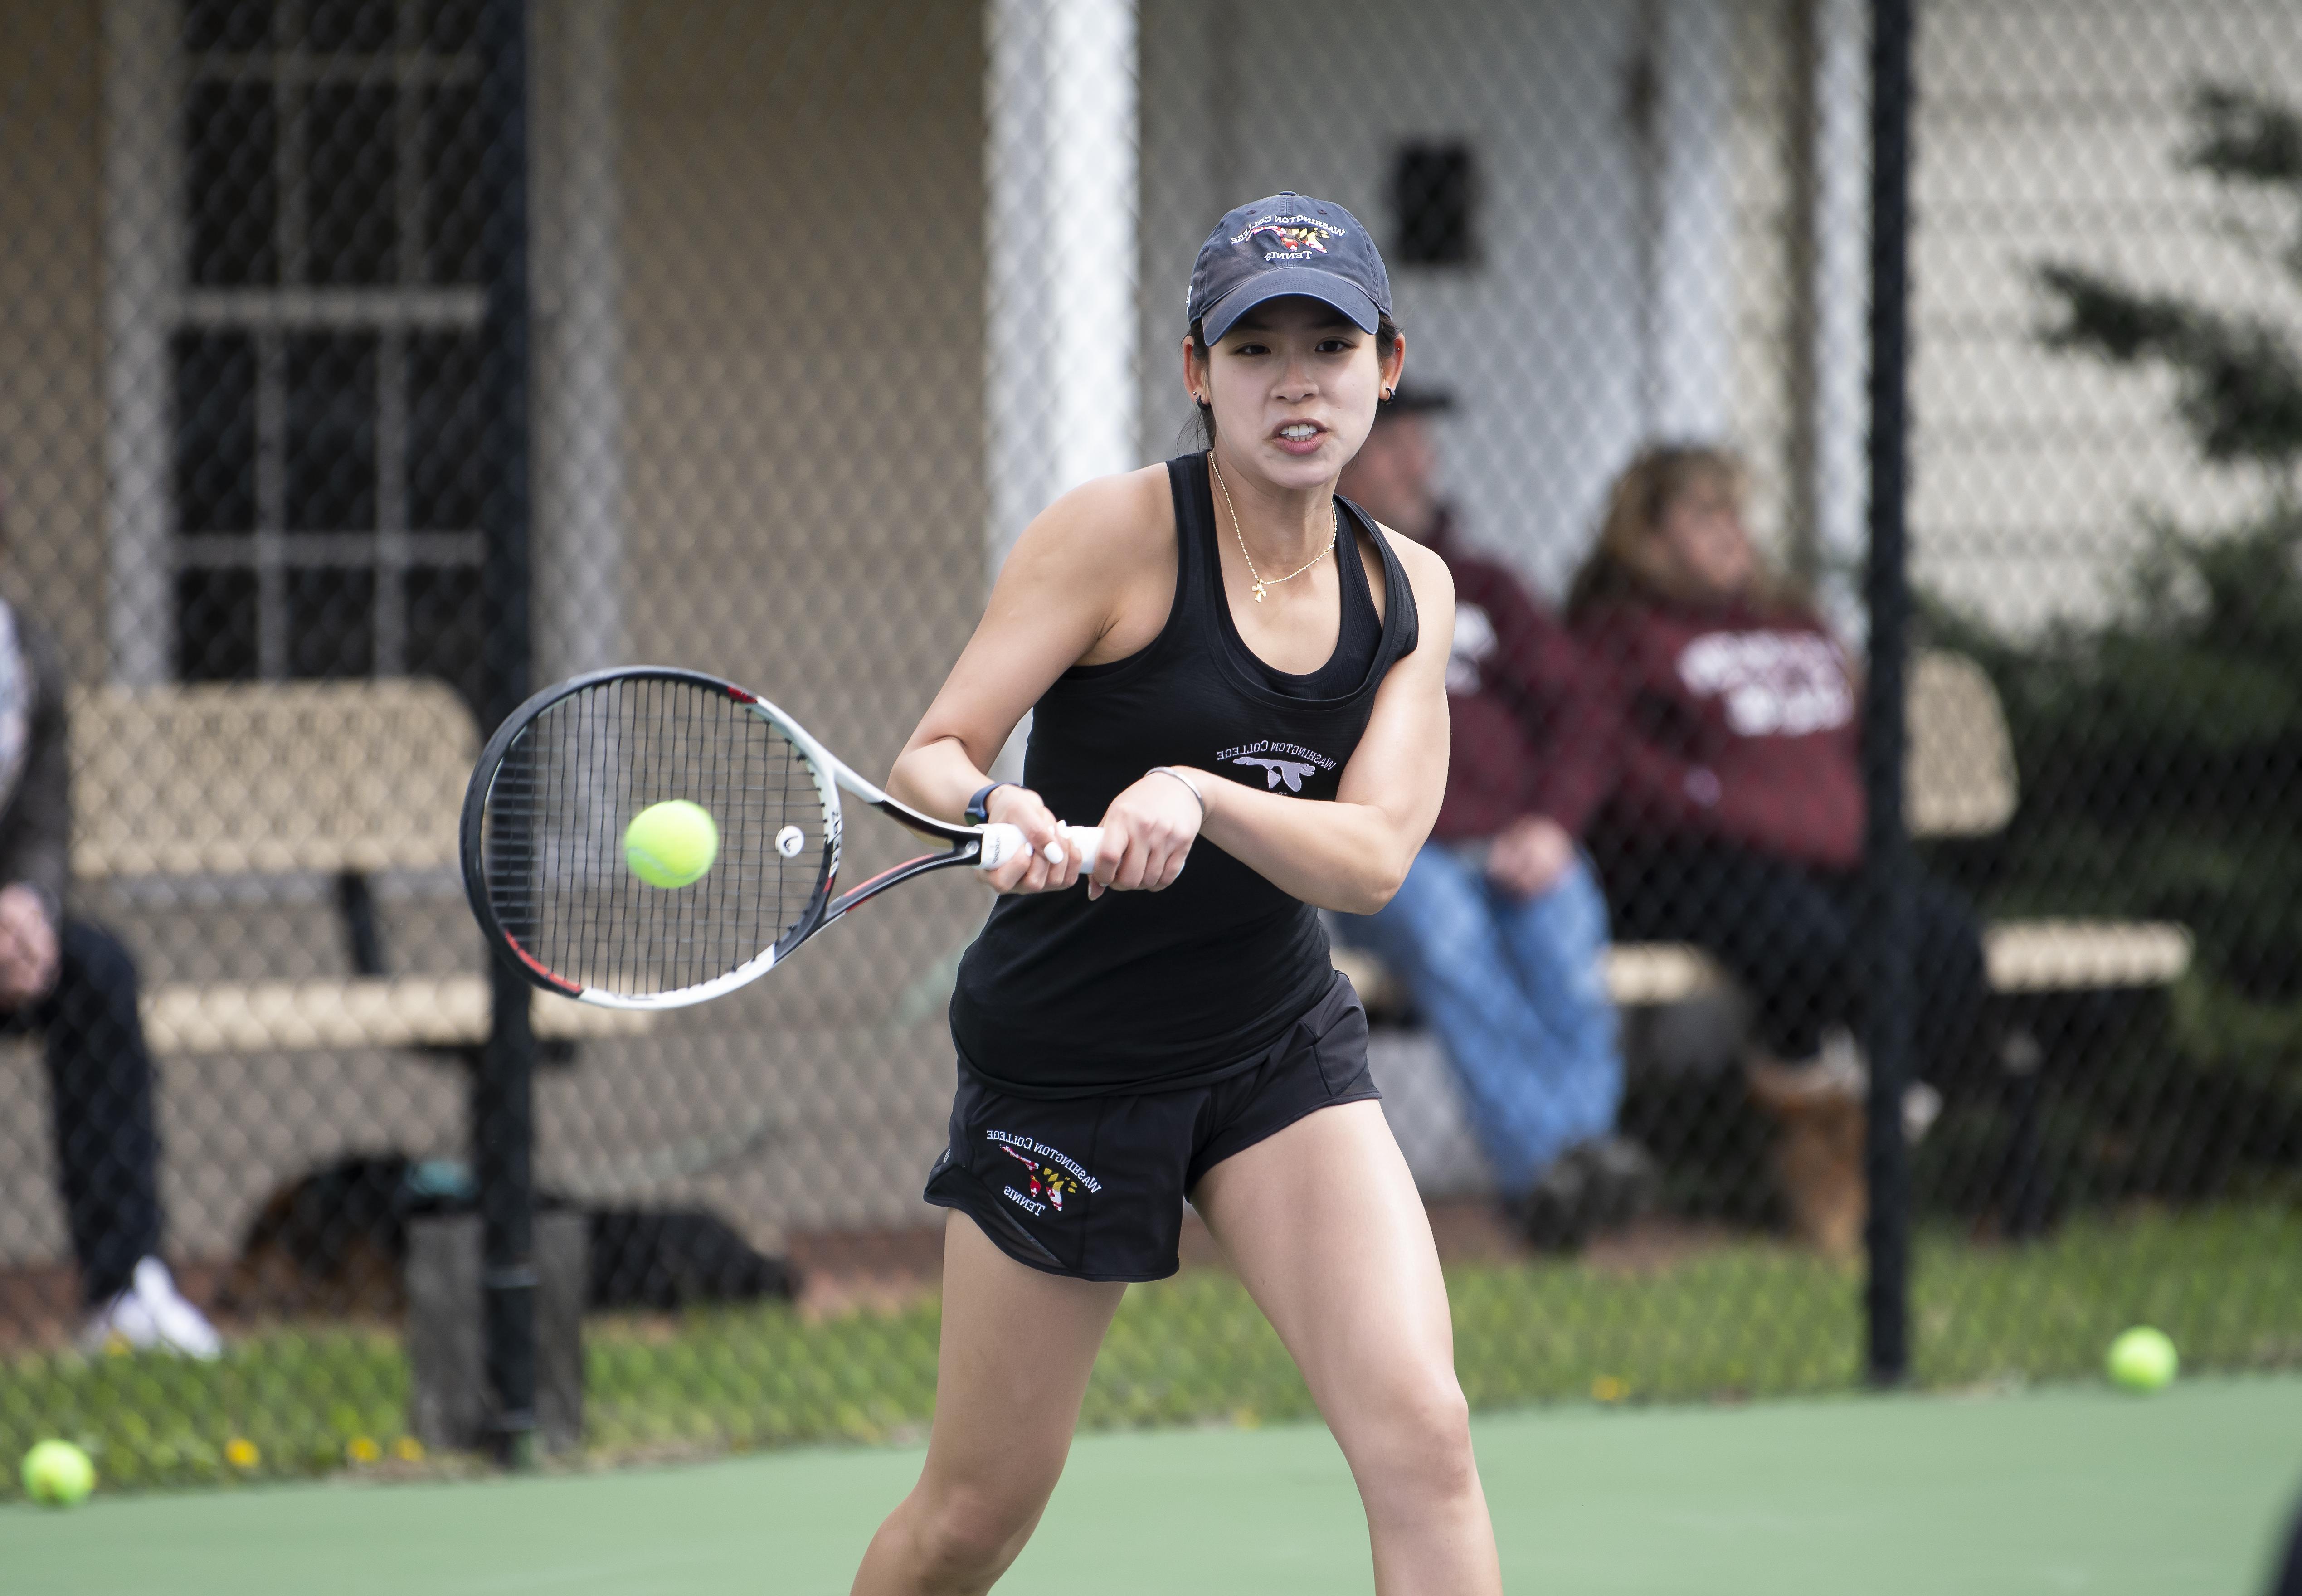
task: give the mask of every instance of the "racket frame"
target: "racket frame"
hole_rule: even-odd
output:
[[[905,805],[847,766],[777,706],[724,678],[678,667],[626,666],[592,671],[558,683],[532,695],[499,727],[484,745],[466,792],[459,823],[459,857],[468,902],[491,948],[534,987],[597,1006],[626,1010],[655,1011],[685,1007],[724,995],[760,978],[811,937],[878,894],[922,874],[979,862],[987,828],[945,822]],[[820,800],[826,839],[824,861],[808,911],[766,950],[710,980],[660,993],[622,995],[567,980],[535,959],[502,925],[487,892],[483,866],[487,804],[505,757],[519,736],[555,703],[609,682],[668,680],[721,694],[761,718],[793,743],[804,757]],[[844,837],[841,787],[912,831],[949,843],[950,848],[906,859],[835,896]]]

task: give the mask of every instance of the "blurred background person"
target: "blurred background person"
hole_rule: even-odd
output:
[[[1570,588],[1567,617],[1618,717],[1611,794],[1592,836],[1619,930],[1627,937],[1698,944],[1740,981],[1754,1008],[1748,1074],[1754,1098],[1783,1122],[1777,1165],[1794,1228],[1827,1250],[1851,1255],[1859,1246],[1864,1206],[1861,1163],[1865,1068],[1853,1040],[1861,989],[1853,963],[1866,809],[1857,753],[1857,674],[1803,591],[1767,567],[1743,525],[1743,471],[1731,452],[1701,445],[1665,445],[1643,451],[1616,480],[1598,542]],[[1934,1088],[1972,1046],[1985,991],[1979,929],[1969,906],[1940,885],[1921,879],[1914,890],[1915,1083],[1904,1102],[1907,1128],[1920,1134],[1940,1105]]]
[[[1446,394],[1401,388],[1343,475],[1339,488],[1385,525],[1437,551],[1452,571],[1458,601],[1447,682],[1452,735],[1447,795],[1433,832],[1391,903],[1374,917],[1344,917],[1343,937],[1378,953],[1399,976],[1438,1036],[1468,1105],[1470,1120],[1514,1221],[1537,1246],[1571,1247],[1650,1205],[1658,1182],[1651,1158],[1613,1131],[1625,1086],[1617,1020],[1605,982],[1608,910],[1575,834],[1603,794],[1609,772],[1605,701],[1585,690],[1575,642],[1511,571],[1463,544],[1452,509],[1437,497],[1435,449],[1427,418],[1450,407]]]
[[[153,1065],[139,1021],[137,973],[130,953],[109,931],[62,912],[68,870],[69,811],[65,678],[53,641],[20,607],[0,600],[0,1034],[43,1033],[59,1180],[86,1316],[81,1344],[93,1352],[115,1342],[213,1358],[222,1343],[206,1316],[181,1295],[158,1253],[163,1225],[157,1194]],[[0,560],[8,548],[7,503],[0,489]]]

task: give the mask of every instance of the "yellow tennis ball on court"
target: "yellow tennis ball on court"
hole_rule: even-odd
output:
[[[2128,1390],[2142,1393],[2156,1391],[2172,1382],[2179,1368],[2179,1356],[2173,1341],[2162,1331],[2153,1327],[2140,1326],[2124,1331],[2113,1340],[2106,1355],[2105,1370],[2113,1382]]]
[[[625,833],[625,853],[628,869],[643,882],[664,890],[683,887],[701,878],[715,862],[719,841],[717,825],[708,810],[688,800],[670,800],[651,804],[634,817]]]
[[[50,1507],[69,1508],[85,1499],[97,1483],[93,1462],[83,1449],[70,1441],[51,1439],[36,1443],[24,1457],[21,1471],[24,1487],[31,1499]]]

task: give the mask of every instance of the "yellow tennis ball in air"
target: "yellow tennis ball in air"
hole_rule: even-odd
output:
[[[2172,1382],[2180,1364],[2175,1344],[2161,1331],[2146,1325],[2125,1330],[2112,1341],[2105,1362],[2109,1378],[2116,1384],[2130,1391],[2145,1393],[2158,1390]]]
[[[628,869],[643,882],[664,890],[683,887],[701,878],[715,862],[719,841],[717,825],[708,810],[688,800],[670,800],[649,805],[631,819],[625,835],[625,853]]]
[[[25,1454],[21,1472],[25,1491],[33,1500],[52,1507],[66,1508],[77,1505],[90,1493],[96,1482],[96,1470],[87,1452],[70,1441],[52,1439],[37,1443]]]

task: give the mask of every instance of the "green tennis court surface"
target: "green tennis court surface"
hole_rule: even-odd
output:
[[[1540,1411],[1482,1419],[1477,1441],[1513,1591],[1753,1593],[2068,1592],[2234,1596],[2260,1590],[2269,1537],[2302,1479],[2302,1379],[2196,1382],[2142,1401],[2084,1389],[1995,1398],[1853,1399],[1730,1408]],[[906,1449],[803,1449],[700,1466],[455,1485],[322,1484],[101,1499],[72,1514],[0,1508],[0,1587],[13,1596],[231,1596],[316,1590],[340,1596],[426,1596],[540,1592],[643,1596],[844,1592],[864,1538],[915,1474],[919,1452]],[[1368,1589],[1362,1528],[1347,1471],[1323,1430],[1295,1427],[1111,1434],[1084,1438],[1038,1539],[1003,1589],[1082,1592],[1337,1592]]]

